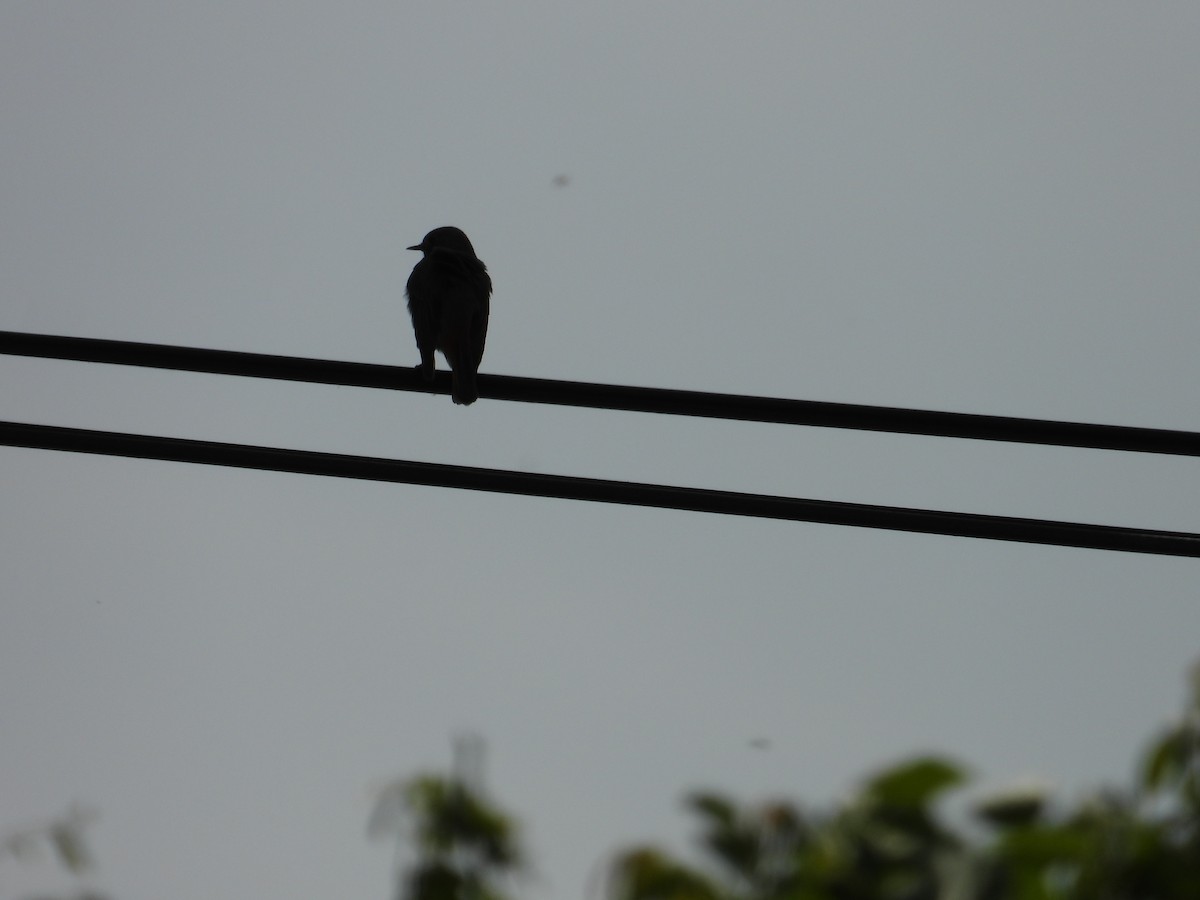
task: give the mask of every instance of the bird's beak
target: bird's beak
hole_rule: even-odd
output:
[[[425,249],[422,243],[417,245],[410,246],[406,249],[417,251],[422,251]]]

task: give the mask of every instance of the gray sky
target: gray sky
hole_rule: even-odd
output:
[[[942,4],[618,3],[584,11],[559,4],[10,4],[0,11],[0,328],[408,365],[418,361],[401,292],[416,255],[402,250],[438,224],[465,228],[496,283],[484,372],[1198,430],[1200,234],[1200,7],[1193,3]],[[522,816],[537,872],[527,897],[578,897],[601,857],[623,842],[653,838],[686,847],[682,792],[711,785],[753,800],[778,791],[827,804],[872,768],[929,748],[966,759],[984,785],[1035,774],[1066,796],[1127,777],[1142,741],[1179,708],[1183,672],[1200,648],[1197,562],[1,448],[0,566],[5,571],[0,653],[0,830],[86,802],[103,815],[90,834],[100,866],[88,881],[117,898],[389,896],[391,849],[364,836],[373,785],[450,761],[450,736],[471,729],[488,739],[487,779],[496,797]],[[0,357],[0,419],[829,499],[1200,531],[1195,460],[666,418],[399,394]],[[46,865],[21,868],[0,863],[0,899],[72,884]]]

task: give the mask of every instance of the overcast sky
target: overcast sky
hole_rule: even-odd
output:
[[[418,362],[402,291],[424,232],[451,223],[468,232],[496,284],[484,372],[1200,431],[1200,89],[1198,4],[1060,4],[560,3],[0,3],[0,328],[402,365]],[[703,785],[755,800],[782,791],[818,805],[832,802],[871,769],[918,751],[939,750],[971,763],[981,786],[1036,775],[1065,797],[1128,777],[1143,741],[1180,708],[1185,668],[1200,654],[1200,567],[1193,561],[1,448],[0,834],[82,803],[101,812],[90,834],[99,866],[85,881],[118,900],[389,896],[392,850],[364,835],[373,789],[391,778],[449,764],[454,734],[484,735],[491,793],[522,818],[537,874],[518,891],[532,898],[578,898],[606,853],[635,839],[688,846],[680,796]],[[0,419],[901,506],[1200,531],[1200,481],[1192,459],[692,420],[450,398],[0,357]],[[0,862],[0,899],[77,885],[49,865]]]

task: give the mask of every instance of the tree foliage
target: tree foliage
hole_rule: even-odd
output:
[[[703,860],[692,866],[650,847],[634,848],[614,860],[609,894],[612,900],[1200,900],[1200,667],[1196,669],[1186,715],[1150,743],[1134,786],[1124,790],[1106,789],[1060,812],[1051,814],[1043,792],[1026,788],[991,797],[973,807],[975,821],[950,828],[938,813],[943,796],[967,782],[963,767],[935,756],[908,761],[868,778],[852,798],[829,812],[811,811],[786,800],[748,807],[715,793],[692,794],[687,805],[698,821]]]
[[[373,835],[396,834],[409,858],[399,873],[396,900],[507,900],[504,884],[522,865],[516,822],[488,800],[473,778],[461,771],[447,777],[426,774],[391,784],[381,792],[367,830]],[[467,756],[483,752],[476,743],[467,748]]]
[[[963,766],[935,755],[906,761],[867,778],[849,799],[828,810],[812,810],[787,799],[747,805],[715,792],[694,792],[685,802],[698,827],[699,859],[685,860],[654,846],[634,846],[611,861],[606,889],[610,900],[1200,900],[1200,669],[1196,668],[1186,715],[1151,741],[1131,788],[1104,790],[1055,811],[1043,790],[1028,786],[991,796],[973,805],[971,819],[948,825],[942,812],[946,796],[969,782]],[[505,897],[500,883],[517,868],[521,856],[514,821],[457,778],[419,777],[403,784],[402,794],[413,823],[414,863],[404,872],[397,895],[404,900],[451,900]]]

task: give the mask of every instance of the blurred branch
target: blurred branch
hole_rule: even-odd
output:
[[[48,850],[65,868],[74,873],[79,873],[89,867],[92,861],[84,836],[84,829],[98,818],[98,814],[93,810],[73,805],[63,816],[41,823],[10,831],[0,839],[0,859],[6,856],[19,860],[29,860],[37,857]]]

